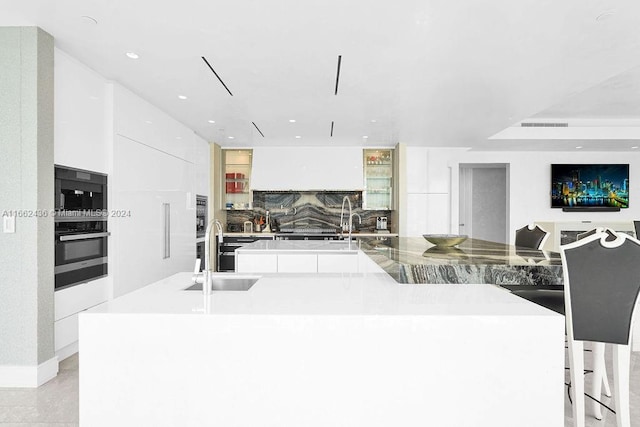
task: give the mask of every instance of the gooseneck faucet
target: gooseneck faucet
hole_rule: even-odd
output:
[[[357,216],[359,221],[358,224],[361,225],[362,225],[362,220],[361,216],[357,213],[354,212],[351,216],[354,217],[352,216]]]
[[[208,223],[205,234],[205,267],[201,273],[195,272],[192,279],[194,284],[202,284],[203,294],[206,296],[210,295],[212,287],[213,272],[210,265],[210,254],[211,232],[214,224],[218,233],[219,242],[223,242],[223,235],[222,224],[217,220],[212,220]]]
[[[353,215],[352,210],[352,205],[350,200],[348,196],[344,196],[342,203],[340,219],[340,224],[342,237],[344,237],[344,228],[343,219],[345,207],[345,201],[348,205],[349,210],[348,217],[348,233],[349,249],[351,249],[352,220]]]

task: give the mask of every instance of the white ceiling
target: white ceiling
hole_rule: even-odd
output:
[[[503,129],[513,133],[523,120],[576,119],[640,120],[640,2],[636,0],[486,0],[397,0],[393,2],[368,0],[306,2],[298,0],[186,0],[161,2],[149,0],[0,0],[0,25],[37,25],[55,36],[57,46],[108,78],[123,84],[196,131],[200,136],[225,146],[350,145],[377,146],[402,142],[412,145],[443,146],[466,146],[481,150],[574,149],[575,139],[534,135],[499,137]],[[585,141],[585,149],[627,150],[639,141],[612,133],[614,140]],[[234,95],[230,96],[200,57],[205,56]],[[338,54],[343,56],[338,94],[334,95]],[[132,50],[141,57],[131,61],[124,54]],[[90,24],[82,16],[94,17],[98,24]],[[335,136],[329,137],[333,120]],[[252,122],[265,134],[261,137]]]

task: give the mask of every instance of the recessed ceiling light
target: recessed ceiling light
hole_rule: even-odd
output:
[[[99,22],[94,18],[90,16],[88,16],[84,15],[86,16],[81,16],[82,22],[86,24],[95,25]]]
[[[582,149],[584,147],[582,146],[577,146],[574,148],[578,149]]]
[[[375,123],[378,122],[374,119],[370,120],[371,123]]]
[[[228,136],[228,139],[233,139],[236,137],[232,136]]]
[[[638,146],[633,146],[630,148],[634,149],[638,149]]]
[[[183,95],[178,95],[178,98],[182,100],[186,100],[187,98],[187,96]]]
[[[366,136],[363,136],[364,139],[368,139],[368,136],[364,135]]]
[[[131,59],[139,59],[139,55],[137,53],[133,52],[126,52],[126,56]]]
[[[183,138],[181,136],[177,136],[176,138],[177,140],[181,140]]]
[[[302,136],[298,135],[294,137],[297,139],[300,139],[301,137]]]
[[[213,120],[208,120],[208,123],[214,124],[216,122]]]
[[[290,123],[294,123],[297,121],[294,119],[290,119],[289,121]]]
[[[146,120],[145,123],[150,124],[152,124],[152,121],[148,120]]]

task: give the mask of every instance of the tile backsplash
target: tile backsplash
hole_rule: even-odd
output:
[[[302,229],[340,229],[340,216],[343,197],[348,196],[354,212],[362,218],[361,225],[357,216],[353,217],[354,229],[369,233],[375,229],[377,216],[385,216],[391,221],[391,211],[385,210],[362,210],[362,191],[253,191],[253,210],[233,210],[227,211],[227,224],[237,224],[241,226],[246,221],[250,221],[255,224],[266,217],[266,212],[269,211],[272,224],[277,230]],[[394,230],[394,225],[389,222],[388,228]]]

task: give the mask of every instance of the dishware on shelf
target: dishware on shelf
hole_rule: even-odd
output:
[[[455,246],[467,240],[468,236],[466,235],[444,234],[424,234],[423,236],[426,240],[435,245],[439,247],[450,247]]]

